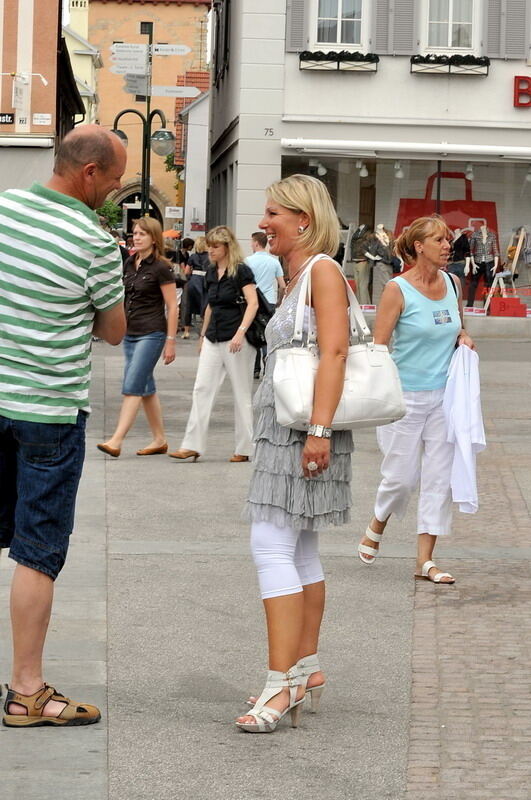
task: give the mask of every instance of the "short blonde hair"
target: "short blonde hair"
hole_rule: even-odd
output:
[[[426,238],[436,231],[442,232],[447,238],[451,238],[451,232],[446,222],[443,217],[437,214],[416,218],[407,229],[396,239],[395,246],[395,251],[403,260],[408,265],[415,264],[417,259],[418,255],[415,249],[415,242],[424,242]]]
[[[194,251],[197,253],[202,253],[206,252],[207,248],[206,237],[204,236],[200,236],[196,238],[194,245]]]
[[[333,256],[338,252],[340,240],[340,228],[339,221],[326,186],[320,181],[314,177],[302,174],[295,174],[275,182],[267,188],[266,194],[269,199],[295,213],[306,213],[310,221],[304,232],[299,235],[298,242],[301,248],[312,253],[323,253]]]
[[[221,244],[227,246],[228,258],[228,263],[227,274],[232,277],[237,273],[239,265],[244,262],[244,256],[239,244],[232,230],[226,226],[221,225],[215,227],[208,231],[206,238],[206,242],[208,246],[215,246]]]

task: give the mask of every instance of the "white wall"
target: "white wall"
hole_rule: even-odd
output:
[[[206,97],[188,112],[187,119],[186,173],[185,196],[184,225],[184,236],[196,236],[197,232],[191,230],[191,221],[206,222],[206,197],[207,193],[209,137],[208,133],[209,115],[209,98]]]

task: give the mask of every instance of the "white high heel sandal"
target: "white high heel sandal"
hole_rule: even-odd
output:
[[[299,660],[296,666],[300,672],[302,679],[302,684],[305,688],[305,692],[310,695],[310,713],[317,713],[325,684],[323,683],[311,687],[307,687],[308,679],[313,673],[321,672],[317,654],[311,654]]]
[[[242,730],[253,733],[266,733],[273,732],[282,718],[289,712],[291,716],[291,726],[295,728],[298,726],[301,709],[305,696],[297,700],[297,689],[303,684],[301,676],[296,665],[285,673],[278,671],[269,670],[265,687],[253,708],[245,716],[251,716],[255,719],[254,723],[235,722],[237,726]],[[266,704],[278,694],[284,688],[289,688],[289,706],[283,711],[279,711]]]
[[[379,550],[360,543],[358,546],[358,554],[361,561],[368,565],[372,565],[379,553]],[[380,543],[383,535],[375,533],[368,525],[364,536],[375,543]],[[370,558],[366,558],[366,556],[371,556]]]

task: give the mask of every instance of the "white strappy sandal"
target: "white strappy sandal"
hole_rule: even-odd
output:
[[[362,562],[368,565],[372,565],[379,553],[379,550],[360,543],[358,546],[358,555]],[[380,543],[383,535],[375,533],[368,525],[364,536],[375,543]],[[365,557],[370,555],[370,558]]]
[[[429,575],[430,570],[434,568],[438,569],[436,565],[433,561],[428,560],[422,565],[421,574],[415,573],[415,578],[423,578],[437,584],[452,585],[455,581],[454,577],[450,573],[444,572],[438,572],[432,579]],[[442,578],[450,578],[451,580],[447,581],[443,581]]]
[[[253,708],[243,716],[252,716],[256,722],[236,722],[237,726],[244,731],[254,733],[266,733],[273,732],[282,718],[290,711],[291,717],[291,724],[295,729],[298,725],[300,714],[305,697],[297,700],[297,689],[304,684],[296,665],[285,673],[278,671],[269,670],[265,688]],[[266,705],[285,687],[289,688],[289,706],[283,711],[279,711]]]
[[[310,713],[317,713],[320,704],[320,700],[324,689],[325,683],[323,683],[310,687],[307,686],[310,676],[317,672],[321,672],[317,654],[311,654],[299,660],[295,666],[301,677],[301,684],[305,689],[305,693],[310,695]],[[251,696],[246,702],[247,705],[253,707],[257,702],[258,698]]]

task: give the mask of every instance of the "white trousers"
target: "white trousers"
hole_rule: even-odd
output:
[[[253,373],[256,350],[244,339],[241,351],[232,354],[229,350],[229,341],[212,343],[205,338],[202,345],[192,397],[192,405],[181,447],[205,454],[209,423],[216,397],[227,374],[233,390],[234,408],[235,442],[234,453],[249,456],[253,455],[253,427],[252,404]]]
[[[319,541],[317,532],[308,530],[295,530],[288,527],[280,528],[267,521],[253,522],[251,529],[251,550],[257,570],[260,589],[262,599],[292,594],[301,592],[304,586],[319,582],[324,580],[324,574],[320,560],[318,548]]]
[[[450,482],[454,451],[454,445],[447,442],[447,428],[442,406],[444,389],[432,391],[404,392],[407,412],[403,419],[377,429],[378,444],[384,456],[381,467],[382,480],[377,492],[374,512],[377,519],[384,522],[392,513],[402,519],[405,514],[410,496],[420,482],[420,491],[417,522],[417,532],[440,536],[449,534],[451,529],[452,505]]]

